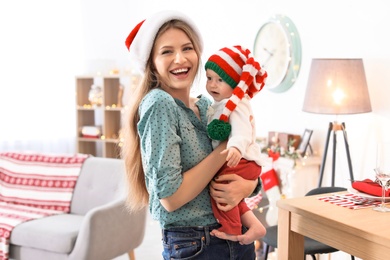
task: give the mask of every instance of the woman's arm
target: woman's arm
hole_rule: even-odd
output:
[[[184,173],[182,182],[179,188],[175,193],[168,197],[159,200],[163,206],[167,211],[171,212],[179,208],[193,199],[206,187],[218,171],[226,161],[226,154],[222,154],[222,152],[226,147],[226,142],[222,142],[219,146],[197,165]],[[201,178],[198,176],[202,176]]]
[[[139,120],[137,126],[140,138],[142,161],[144,169],[146,184],[151,196],[158,198],[163,207],[168,211],[173,211],[181,207],[195,198],[206,188],[213,177],[226,160],[226,154],[220,154],[226,147],[226,141],[213,152],[210,143],[197,143],[197,141],[202,142],[210,142],[204,138],[199,141],[191,122],[184,121],[180,121],[180,109],[178,110],[176,101],[167,92],[157,89],[149,92],[144,98],[139,107]]]
[[[212,180],[210,184],[210,193],[212,197],[217,203],[219,209],[224,211],[228,211],[234,207],[243,199],[250,196],[256,189],[259,183],[258,179],[254,180],[247,180],[235,174],[218,175],[217,179]],[[220,205],[223,204],[224,206]]]

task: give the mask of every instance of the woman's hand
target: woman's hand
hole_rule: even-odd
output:
[[[210,192],[211,196],[216,202],[219,209],[223,211],[227,211],[238,205],[241,200],[251,195],[255,189],[257,184],[258,180],[247,180],[238,175],[234,174],[227,174],[218,176],[210,182]]]

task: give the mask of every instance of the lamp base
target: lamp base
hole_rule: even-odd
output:
[[[333,133],[333,139],[332,172],[332,181],[331,186],[334,187],[335,185],[335,175],[336,155],[336,148],[337,142],[336,135],[337,131],[342,131],[343,133],[344,140],[346,151],[349,169],[351,183],[352,181],[353,183],[354,179],[352,167],[348,141],[345,127],[345,123],[331,122],[329,124],[325,146],[321,165],[320,170],[320,176],[318,184],[318,187],[321,187],[327,155],[328,148],[329,144],[329,141],[331,133]]]

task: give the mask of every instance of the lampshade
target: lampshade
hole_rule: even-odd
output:
[[[303,111],[312,113],[325,114],[353,114],[370,112],[372,111],[363,63],[362,59],[313,59],[311,65],[309,77],[303,107]]]

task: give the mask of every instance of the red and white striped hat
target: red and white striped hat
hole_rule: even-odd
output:
[[[246,94],[251,98],[259,92],[264,87],[267,76],[267,73],[254,58],[251,52],[246,48],[237,45],[232,47],[224,47],[210,57],[205,65],[205,69],[210,69],[217,73],[224,81],[234,89],[231,97],[228,101],[219,119],[220,120],[213,120],[208,126],[208,133],[210,137],[215,140],[223,140],[227,139],[230,133],[230,124],[227,122],[231,113],[244,96]]]

